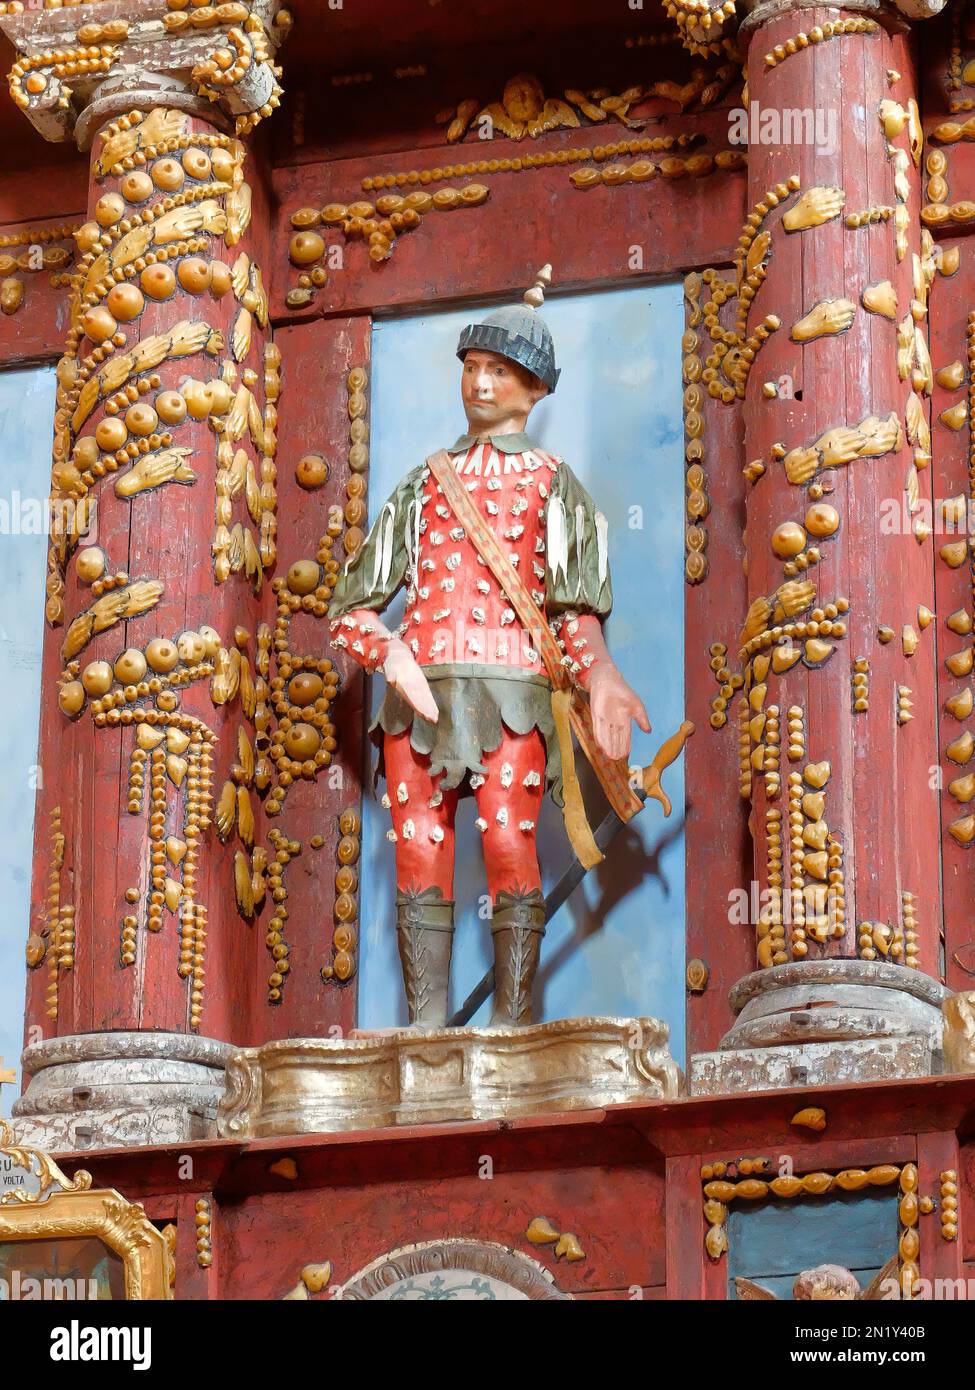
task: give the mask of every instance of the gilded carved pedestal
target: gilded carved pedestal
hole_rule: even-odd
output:
[[[290,1039],[235,1053],[227,1059],[227,1090],[219,1110],[218,1129],[221,1136],[247,1138],[453,1121],[496,1119],[558,1111],[585,1110],[629,1101],[675,1099],[682,1091],[682,1077],[668,1050],[668,1027],[653,1018],[624,1019],[595,1017],[560,1020],[517,1028],[447,1028],[426,1032],[409,1029],[356,1033],[346,1040]]]

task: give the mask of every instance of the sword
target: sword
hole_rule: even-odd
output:
[[[691,721],[684,721],[677,732],[664,742],[649,765],[642,769],[642,786],[634,789],[643,806],[649,800],[659,800],[665,817],[671,816],[672,804],[661,782],[662,772],[678,758],[695,727]],[[577,859],[573,860],[545,899],[545,921],[546,925],[585,877],[587,871]],[[494,969],[492,964],[447,1023],[447,1027],[460,1027],[466,1024],[494,991]],[[606,851],[626,822],[611,809],[593,834],[595,843],[602,852]]]

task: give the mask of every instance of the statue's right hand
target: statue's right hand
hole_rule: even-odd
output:
[[[433,723],[439,722],[439,710],[434,700],[426,677],[409,648],[398,638],[391,638],[388,644],[386,657],[382,669],[388,683],[407,701],[417,714]]]

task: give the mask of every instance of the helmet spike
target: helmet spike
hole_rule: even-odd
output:
[[[552,268],[550,264],[545,264],[537,273],[531,286],[525,293],[523,297],[523,302],[536,310],[540,308],[544,301],[544,292],[551,285]]]

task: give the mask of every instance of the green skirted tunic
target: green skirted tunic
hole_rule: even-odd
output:
[[[485,774],[480,755],[498,749],[505,729],[515,734],[526,734],[537,728],[543,740],[546,754],[546,782],[557,804],[561,805],[561,763],[551,705],[551,687],[547,677],[510,668],[464,663],[423,666],[440,717],[436,724],[418,715],[398,691],[388,686],[376,717],[370,726],[369,735],[380,751],[376,777],[384,773],[383,734],[399,734],[410,728],[410,744],[416,751],[429,756],[431,777],[443,773],[440,785],[445,790],[463,785],[462,794],[470,790],[467,780],[470,773]]]

